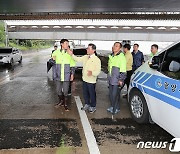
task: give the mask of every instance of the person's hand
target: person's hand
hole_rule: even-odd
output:
[[[74,80],[74,76],[75,75],[71,74],[70,79],[70,81],[73,81]]]
[[[119,81],[119,86],[123,87],[121,86],[123,86],[123,82],[121,81]]]
[[[71,51],[69,47],[67,50],[67,53],[72,56],[73,55],[73,51],[72,50]]]
[[[56,60],[56,57],[54,56],[51,58],[54,60]]]
[[[87,75],[90,76],[92,76],[92,71],[89,71],[89,69]]]

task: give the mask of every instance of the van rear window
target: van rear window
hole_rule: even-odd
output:
[[[73,49],[73,54],[76,55],[86,55],[87,54],[87,50],[85,49]]]
[[[12,49],[6,49],[2,48],[1,50],[0,48],[0,53],[11,53],[12,51]]]

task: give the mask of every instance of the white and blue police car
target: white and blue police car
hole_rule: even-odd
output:
[[[128,92],[128,101],[132,118],[139,123],[143,123],[154,122],[171,134],[175,137],[180,138],[180,41],[169,46],[158,53],[148,61],[138,68],[133,74],[131,78],[131,81]]]

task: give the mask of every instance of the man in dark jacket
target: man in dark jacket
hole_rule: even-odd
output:
[[[134,71],[144,63],[144,57],[142,52],[138,50],[139,46],[138,44],[134,44],[133,49],[132,55],[133,57],[133,66],[132,70]]]
[[[52,68],[52,76],[53,80],[55,80],[56,72],[56,65],[53,65]],[[51,58],[53,53],[53,52],[57,50],[58,49],[57,45],[54,45],[54,49],[52,51]]]

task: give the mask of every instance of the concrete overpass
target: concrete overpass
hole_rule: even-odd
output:
[[[180,1],[176,0],[149,0],[151,1],[143,0],[91,0],[87,1],[83,0],[43,0],[39,1],[35,0],[30,0],[26,1],[20,0],[0,0],[0,19],[3,20],[39,20],[46,19],[44,20],[55,19],[162,19],[166,19],[170,20],[174,19],[178,20],[180,17],[180,12],[179,8],[180,4]]]
[[[40,21],[6,21],[7,25],[7,34],[9,39],[54,39],[52,40],[63,38],[67,38],[75,40],[102,40],[102,41],[106,40],[110,41],[119,40],[125,40],[148,41],[162,41],[166,42],[170,41],[171,42],[179,40],[180,36],[180,22],[176,20],[170,22],[166,20],[162,21],[154,20],[104,20],[62,20]]]
[[[180,1],[174,0],[153,0],[149,1],[139,0],[134,1],[130,0],[110,0],[92,0],[88,1],[80,0],[66,0],[68,1],[60,0],[44,0],[40,1],[32,0],[27,1],[17,0],[5,1],[7,0],[1,0],[0,5],[0,19],[3,20],[47,20],[51,23],[53,18],[53,20],[74,19],[81,19],[83,20],[88,19],[93,20],[99,19],[104,20],[108,20],[109,23],[100,25],[98,24],[90,24],[83,25],[79,22],[74,25],[68,24],[68,21],[64,24],[42,24],[38,25],[34,24],[8,25],[6,33],[9,39],[59,39],[64,37],[66,38],[88,40],[120,40],[124,39],[133,40],[160,41],[175,41],[180,38],[179,33],[179,29],[180,23],[176,24],[180,18],[180,10],[179,12]],[[158,20],[161,21],[167,20],[172,22],[172,25],[163,24],[159,25],[155,25],[151,24],[141,25],[145,20],[149,20],[154,21]],[[111,21],[112,19],[119,20],[123,22],[122,20],[137,20],[135,24],[125,24],[127,25],[119,24],[115,24]],[[89,26],[93,27],[95,28],[89,28]]]
[[[50,40],[51,39],[53,40],[63,38],[69,38],[75,40],[100,40],[104,41],[105,40],[109,41],[118,40],[127,40],[146,41],[157,41],[168,42],[168,41],[172,42],[176,41],[180,38],[180,34],[175,33],[171,33],[171,34],[165,32],[153,33],[147,33],[130,31],[128,32],[122,32],[118,33],[114,31],[115,32],[102,32],[104,31],[98,32],[84,32],[71,31],[67,32],[24,32],[9,32],[8,35],[9,39],[46,39]]]

